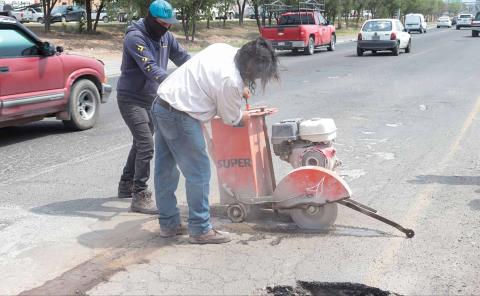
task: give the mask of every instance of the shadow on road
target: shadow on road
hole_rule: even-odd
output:
[[[414,184],[432,184],[434,183],[452,185],[475,185],[480,186],[480,176],[450,176],[430,175],[418,175],[415,180],[410,180],[407,182]]]
[[[36,214],[45,215],[64,216],[93,218],[104,221],[110,220],[114,217],[121,213],[126,213],[130,210],[125,206],[130,204],[130,199],[124,200],[114,197],[110,198],[91,198],[72,200],[57,202],[38,207],[32,208],[31,211]]]
[[[72,131],[68,130],[62,123],[61,121],[52,121],[44,120],[41,121],[24,125],[11,127],[0,128],[0,148],[35,139],[53,135],[58,135],[68,133],[72,133]]]

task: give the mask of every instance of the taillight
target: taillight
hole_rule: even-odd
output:
[[[392,32],[390,36],[390,40],[396,40],[397,38],[396,33],[394,32]]]
[[[358,41],[361,41],[362,39],[362,34],[360,33],[358,33]]]

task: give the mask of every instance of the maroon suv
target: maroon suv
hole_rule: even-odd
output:
[[[0,128],[40,120],[46,117],[55,117],[63,121],[67,127],[76,130],[84,130],[93,127],[99,115],[100,103],[104,103],[108,100],[112,87],[106,83],[107,79],[104,72],[104,64],[97,59],[65,54],[60,46],[56,48],[47,42],[43,42],[30,30],[12,18],[0,16]]]

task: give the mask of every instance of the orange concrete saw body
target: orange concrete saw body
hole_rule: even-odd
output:
[[[233,127],[224,124],[220,118],[215,118],[211,123],[212,137],[210,142],[208,137],[210,152],[216,166],[220,195],[220,204],[228,206],[227,213],[232,222],[241,222],[247,217],[249,207],[255,206],[288,211],[293,220],[299,227],[309,229],[323,229],[332,226],[337,216],[337,204],[340,203],[353,209],[383,221],[403,231],[401,226],[382,217],[378,218],[375,210],[350,200],[351,190],[344,180],[332,170],[317,166],[302,166],[295,169],[285,176],[277,185],[273,168],[271,151],[265,117],[275,112],[273,108],[255,108],[247,111],[249,116],[248,123],[242,127]]]

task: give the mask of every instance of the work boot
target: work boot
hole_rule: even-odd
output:
[[[190,235],[189,240],[190,244],[218,244],[230,242],[231,240],[229,233],[225,232],[221,232],[214,229],[212,229],[207,232],[203,234],[197,235]]]
[[[128,181],[120,180],[119,184],[118,185],[118,198],[132,198],[133,190],[133,181]]]
[[[141,213],[153,215],[159,214],[155,204],[152,199],[152,194],[153,193],[148,190],[144,190],[136,193],[132,193],[131,211]]]
[[[173,236],[179,235],[183,235],[187,234],[187,228],[184,224],[180,224],[175,227],[172,228],[160,227],[160,236],[164,238],[175,237]]]

